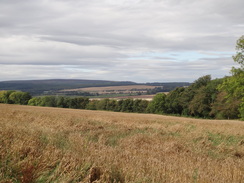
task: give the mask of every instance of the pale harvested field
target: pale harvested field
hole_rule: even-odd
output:
[[[136,96],[124,96],[113,98],[111,99],[118,99],[116,100],[127,99],[139,99],[144,100],[151,101],[155,95],[138,95]]]
[[[213,183],[244,183],[244,122],[231,120],[205,120],[164,116],[160,115],[123,113],[66,109],[8,105],[0,104],[0,182],[93,182],[92,177],[97,182],[162,183]],[[94,176],[94,170],[100,171],[99,175]]]
[[[128,85],[126,86],[117,86],[101,87],[91,87],[83,88],[71,89],[61,90],[64,91],[78,91],[95,92],[100,92],[112,90],[124,90],[141,89],[153,89],[157,86],[140,85]]]
[[[113,97],[109,97],[109,99],[119,100],[126,99],[132,99],[136,100],[134,99],[139,99],[143,100],[152,101],[154,96],[156,95],[134,95],[136,96],[131,95],[133,96],[127,96]],[[103,98],[90,98],[90,100],[101,100],[105,98]],[[165,92],[166,94],[168,93],[166,92]]]

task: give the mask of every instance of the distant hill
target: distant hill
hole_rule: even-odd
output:
[[[133,82],[127,81],[116,81],[96,80],[89,80],[69,79],[51,79],[49,80],[26,80],[6,81],[0,82],[0,90],[19,90],[27,92],[29,92],[34,95],[39,95],[46,91],[53,91],[65,89],[71,89],[87,87],[97,87],[102,86],[100,87],[109,86],[119,86],[130,85],[134,85],[138,84]]]
[[[52,79],[48,80],[26,80],[6,81],[0,82],[0,90],[20,90],[22,91],[31,93],[33,95],[42,95],[46,93],[55,93],[55,91],[57,91],[67,89],[87,88],[88,87],[98,87],[117,86],[138,85],[145,85],[145,83],[137,83],[129,81],[119,81],[97,80],[93,80],[73,79]],[[164,91],[168,91],[172,90],[177,87],[188,86],[190,85],[190,83],[182,82],[171,82],[169,83],[146,83],[146,85],[153,86],[164,86]],[[158,91],[154,91],[155,94]]]

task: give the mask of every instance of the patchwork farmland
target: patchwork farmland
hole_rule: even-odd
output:
[[[126,86],[117,86],[99,87],[89,87],[85,88],[71,89],[61,90],[61,92],[70,92],[74,91],[79,92],[85,92],[103,94],[132,94],[139,93],[139,92],[143,94],[147,93],[148,90],[151,90],[157,88],[163,88],[163,86],[158,86],[140,85],[128,85]]]

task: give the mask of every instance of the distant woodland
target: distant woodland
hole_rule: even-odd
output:
[[[116,100],[112,99],[92,100],[86,97],[49,96],[32,97],[29,92],[9,90],[0,91],[0,103],[16,104],[38,106],[69,108],[79,109],[100,110],[104,110],[120,112],[154,113],[155,114],[164,114],[195,117],[200,118],[227,119],[235,119],[239,118],[244,120],[244,35],[237,42],[236,49],[236,53],[233,57],[234,62],[239,64],[238,68],[232,68],[231,72],[231,76],[212,80],[210,75],[203,76],[196,80],[194,83],[187,87],[178,87],[170,91],[167,95],[163,93],[158,93],[150,102],[145,100],[137,99],[130,99]]]
[[[138,85],[139,86],[144,85],[151,86],[155,86],[155,89],[148,90],[146,94],[155,94],[158,92],[167,92],[172,90],[177,87],[188,86],[191,84],[187,82],[178,82],[156,83],[148,83],[144,84],[127,81],[117,81],[95,80],[91,80],[69,79],[52,79],[50,80],[34,80],[12,81],[6,81],[0,82],[0,90],[19,90],[25,92],[29,92],[32,96],[55,95],[78,96],[85,96],[89,97],[96,96],[100,95],[96,93],[87,92],[83,91],[68,91],[68,89],[79,89],[91,87],[104,87],[115,86],[113,87],[120,86],[134,86]],[[158,88],[157,86],[163,86]]]

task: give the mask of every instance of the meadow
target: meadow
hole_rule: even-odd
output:
[[[0,104],[0,183],[21,182],[25,183],[38,182],[75,182],[140,183],[208,183],[216,182],[227,183],[244,183],[244,122],[233,120],[210,120],[148,114],[124,113],[55,108]]]

